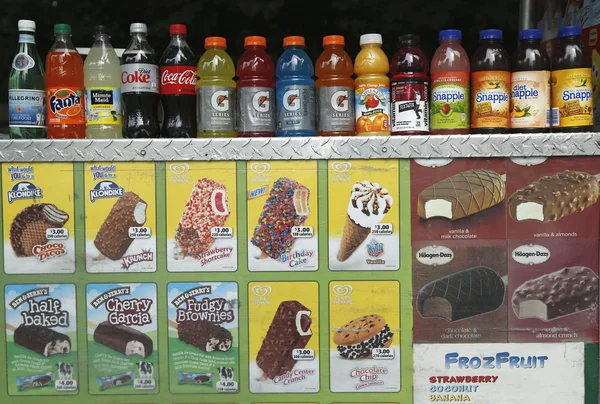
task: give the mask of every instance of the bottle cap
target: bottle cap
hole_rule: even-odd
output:
[[[381,34],[364,34],[360,36],[360,45],[367,44],[379,44],[381,45],[383,43]]]
[[[204,46],[205,48],[212,47],[219,47],[226,48],[227,46],[226,39],[222,37],[206,37],[205,40]]]
[[[171,24],[170,27],[169,31],[170,35],[187,35],[187,29],[186,25],[182,24]]]
[[[305,41],[304,37],[300,36],[286,36],[288,37],[284,37],[283,44],[284,47],[289,46],[300,46],[304,47],[305,45]]]
[[[419,46],[420,44],[420,38],[418,35],[410,34],[406,34],[408,35],[403,35],[398,38],[398,46],[400,47],[403,45],[414,45]]]
[[[345,40],[344,36],[338,35],[330,35],[323,37],[323,46],[332,45],[339,45],[344,46],[345,44]]]
[[[265,37],[261,36],[247,36],[244,41],[244,45],[245,47],[250,46],[261,46],[266,47],[267,43]]]
[[[71,26],[68,24],[55,24],[54,27],[54,33],[57,34],[71,34]]]
[[[96,25],[94,31],[94,32],[96,35],[105,34],[109,34],[108,27],[105,25]]]
[[[503,36],[502,30],[496,29],[488,29],[480,31],[480,40],[493,39],[498,39],[502,40]]]
[[[130,24],[130,33],[147,33],[147,27],[145,23],[134,23]]]
[[[462,40],[462,34],[461,30],[453,29],[446,29],[448,30],[444,30],[440,31],[439,36],[439,40],[456,39]]]
[[[542,37],[542,31],[538,29],[525,29],[520,31],[519,35],[519,39],[521,40],[526,39],[541,39]]]
[[[35,32],[36,28],[36,24],[34,21],[30,20],[19,20],[18,23],[18,31],[28,31]]]
[[[582,32],[581,26],[567,26],[559,28],[558,32],[558,36],[559,38],[563,37],[572,36],[579,36],[583,33]]]

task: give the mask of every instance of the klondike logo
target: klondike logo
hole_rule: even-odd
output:
[[[35,199],[42,199],[43,195],[42,189],[30,182],[24,181],[15,184],[12,189],[7,192],[8,202],[11,203],[16,200]]]
[[[119,186],[113,181],[108,180],[106,181],[102,181],[97,183],[94,188],[90,190],[90,202],[94,203],[96,199],[114,198],[124,197],[124,188]]]

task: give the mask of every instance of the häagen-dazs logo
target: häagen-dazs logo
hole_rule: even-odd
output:
[[[212,94],[211,99],[211,105],[216,111],[223,112],[228,112],[230,105],[229,95],[228,91],[224,90],[219,90],[221,91],[216,91]]]
[[[8,198],[8,202],[11,203],[16,200],[33,199],[42,199],[43,195],[42,189],[38,188],[37,186],[30,182],[24,181],[15,184],[7,193]]]
[[[332,291],[334,295],[334,299],[333,304],[353,304],[350,296],[352,294],[353,290],[352,286],[348,284],[343,285],[339,284],[332,285]]]
[[[251,179],[254,182],[270,182],[269,178],[267,173],[269,172],[271,168],[269,163],[250,163],[250,169],[254,174]]]
[[[417,251],[416,255],[416,259],[422,264],[430,266],[439,266],[444,265],[449,263],[453,260],[454,256],[453,252],[449,247],[433,245],[424,247]]]
[[[184,163],[173,163],[169,165],[169,169],[173,174],[170,179],[170,183],[187,183],[188,181],[187,175],[186,175],[190,168],[188,164]]]
[[[253,304],[256,305],[271,305],[271,301],[268,297],[272,292],[271,286],[265,285],[256,285],[251,288],[252,295],[254,295]]]
[[[259,91],[254,94],[252,101],[253,108],[259,112],[265,113],[269,112],[270,108],[270,101],[269,97],[270,95],[268,91]]]
[[[351,182],[352,180],[348,172],[353,168],[350,162],[331,162],[331,169],[333,170],[332,181],[335,182]]]
[[[94,188],[89,191],[90,197],[90,202],[94,203],[96,199],[114,198],[119,198],[124,196],[124,189],[114,182],[115,181],[105,180],[97,183]]]
[[[512,255],[513,260],[521,264],[526,265],[534,265],[541,264],[549,260],[551,254],[549,249],[540,245],[529,244],[518,247],[513,250]]]

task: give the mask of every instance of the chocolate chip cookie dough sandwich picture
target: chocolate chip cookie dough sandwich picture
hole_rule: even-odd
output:
[[[375,348],[390,348],[394,335],[386,321],[382,316],[375,314],[370,314],[350,321],[341,327],[337,328],[333,337],[333,342],[337,345],[337,349],[341,357],[352,360],[365,358],[368,359],[372,358],[372,350]]]

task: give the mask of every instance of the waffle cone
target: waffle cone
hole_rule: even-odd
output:
[[[371,232],[371,229],[360,226],[353,222],[351,218],[347,216],[343,231],[343,234],[339,252],[338,251],[337,259],[341,262],[346,261],[366,239]]]
[[[25,256],[33,256],[32,248],[38,245],[44,245],[49,241],[46,237],[46,229],[52,227],[44,221],[40,220],[28,224],[21,234],[21,241]]]

